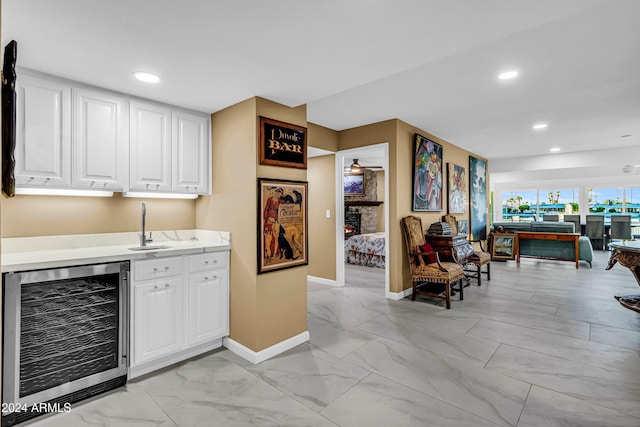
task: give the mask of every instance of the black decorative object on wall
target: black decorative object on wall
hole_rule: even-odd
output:
[[[16,94],[15,90],[16,74],[15,68],[17,57],[17,42],[13,40],[5,47],[4,56],[4,61],[2,71],[2,180],[2,192],[7,197],[11,197],[15,196],[15,178],[14,174],[15,164],[14,154],[16,141]]]

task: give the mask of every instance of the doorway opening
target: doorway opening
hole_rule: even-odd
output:
[[[380,283],[385,297],[390,297],[389,250],[389,155],[388,142],[373,145],[338,151],[336,155],[336,283],[340,286],[346,286],[347,271],[350,280],[355,277],[361,285]],[[360,250],[361,247],[369,247],[368,251]]]

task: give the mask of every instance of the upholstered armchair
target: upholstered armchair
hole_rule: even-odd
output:
[[[460,300],[463,300],[463,280],[465,276],[463,267],[457,263],[440,261],[437,252],[426,245],[421,219],[415,216],[409,216],[400,220],[404,234],[413,287],[411,299],[415,301],[417,294],[443,300],[447,309],[451,308],[450,298],[457,290],[460,294]]]
[[[474,249],[473,255],[468,265],[475,267],[475,273],[472,273],[477,280],[477,285],[481,287],[482,274],[487,274],[487,280],[490,280],[490,268],[491,258],[490,253],[485,250],[482,244],[482,240],[472,240],[470,242]],[[482,271],[482,266],[486,266],[486,271]]]
[[[491,258],[490,253],[486,251],[482,245],[482,241],[478,240],[472,240],[470,242],[473,248],[473,255],[469,261],[465,265],[465,271],[469,272],[468,276],[477,279],[477,285],[481,286],[482,273],[487,275],[487,280],[490,280],[490,266]],[[453,235],[458,233],[457,220],[453,215],[447,214],[442,217],[444,221],[448,223],[451,226]],[[486,271],[482,271],[482,266],[486,266]],[[473,267],[473,271],[466,270]]]

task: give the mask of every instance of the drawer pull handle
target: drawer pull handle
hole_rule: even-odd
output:
[[[157,272],[158,270],[157,266],[156,268],[155,266],[153,269],[154,272]]]
[[[210,262],[207,260],[205,260],[204,263],[207,264]]]
[[[165,288],[167,288],[171,285],[168,283],[167,283],[165,284]]]
[[[158,285],[154,285],[154,289],[158,289],[159,288]]]
[[[169,266],[165,266],[164,268],[165,270],[169,270]]]
[[[209,280],[209,278],[210,277],[206,276],[204,278],[205,282],[207,280]]]

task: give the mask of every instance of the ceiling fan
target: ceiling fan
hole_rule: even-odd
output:
[[[370,170],[374,171],[379,170],[384,170],[383,166],[369,166],[361,165],[358,163],[358,159],[353,159],[353,163],[348,167],[345,167],[344,170],[345,173],[360,173],[364,171],[365,170]]]

